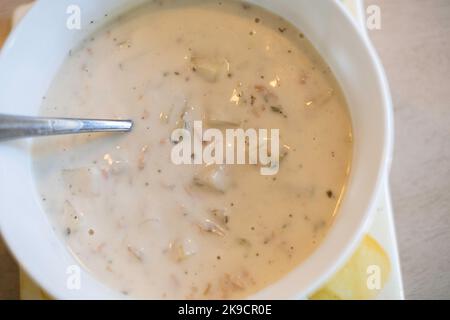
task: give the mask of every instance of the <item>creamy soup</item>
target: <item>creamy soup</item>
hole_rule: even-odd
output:
[[[34,169],[37,187],[44,207],[59,233],[82,266],[107,285],[130,297],[143,298],[244,298],[277,281],[299,265],[318,247],[332,225],[338,210],[349,172],[352,146],[351,123],[344,97],[330,70],[302,33],[287,21],[258,7],[234,1],[180,1],[163,0],[151,2],[110,22],[70,52],[43,99],[42,114],[48,116],[131,119],[135,121],[132,132],[124,134],[90,134],[37,139],[34,148]],[[280,130],[279,170],[276,175],[261,175],[258,165],[175,165],[171,160],[171,150],[178,142],[171,139],[172,130],[181,127],[191,129],[193,120],[202,120],[205,128],[276,128]]]

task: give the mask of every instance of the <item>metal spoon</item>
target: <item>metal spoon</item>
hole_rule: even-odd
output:
[[[127,132],[132,129],[133,123],[131,120],[113,120],[91,119],[59,118],[48,118],[36,117],[20,116],[0,114],[0,141],[18,138],[67,134],[72,134],[98,132]]]

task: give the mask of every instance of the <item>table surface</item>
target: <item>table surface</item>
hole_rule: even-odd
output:
[[[370,35],[380,55],[389,79],[393,97],[396,129],[394,158],[391,176],[392,194],[406,297],[410,299],[450,299],[450,80],[450,0],[366,0],[366,5],[373,4],[380,6],[382,15],[381,30],[370,31]],[[18,280],[18,268],[0,239],[0,299],[14,299],[19,297]],[[0,46],[9,30],[10,16],[13,8],[28,0],[0,0]]]

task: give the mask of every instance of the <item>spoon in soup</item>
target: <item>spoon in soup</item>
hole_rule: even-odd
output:
[[[130,120],[117,120],[95,119],[63,118],[32,117],[28,116],[21,116],[0,114],[0,141],[18,138],[22,138],[42,136],[46,136],[68,134],[91,133],[96,132],[130,132],[134,123]]]

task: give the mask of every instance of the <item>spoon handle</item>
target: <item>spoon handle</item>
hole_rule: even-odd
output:
[[[30,117],[26,116],[20,116],[0,114],[0,141],[17,138],[21,138],[40,136],[97,132],[129,132],[134,124],[131,120],[112,120],[90,119],[55,118]]]

